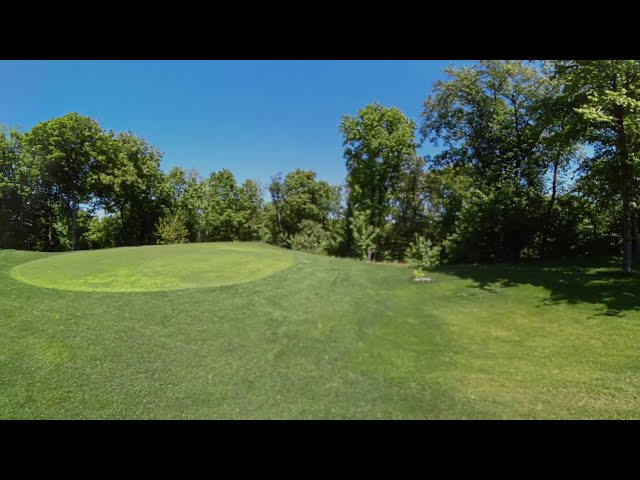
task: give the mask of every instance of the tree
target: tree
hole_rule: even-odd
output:
[[[266,229],[271,242],[287,247],[292,238],[301,231],[303,221],[307,220],[319,225],[325,230],[329,228],[329,223],[339,215],[340,205],[340,194],[338,188],[316,178],[316,172],[307,170],[298,169],[289,173],[282,179],[281,175],[273,176],[269,189],[272,199],[265,212]]]
[[[359,257],[372,262],[374,256],[378,238],[382,232],[381,228],[374,227],[370,223],[371,214],[367,211],[359,211],[354,213],[353,217],[350,219],[350,223],[354,242],[354,247]]]
[[[239,221],[238,234],[239,240],[246,241],[255,240],[259,238],[259,229],[264,200],[262,196],[262,190],[260,184],[256,181],[251,179],[247,179],[240,188],[238,196],[238,205]]]
[[[445,149],[431,160],[430,168],[466,167],[473,178],[473,183],[479,194],[471,203],[478,214],[487,218],[488,224],[475,222],[476,227],[459,226],[457,239],[462,241],[462,232],[472,236],[463,242],[469,245],[483,244],[489,247],[483,254],[484,259],[506,257],[517,261],[525,248],[533,244],[541,219],[540,205],[543,192],[547,153],[541,140],[545,124],[540,121],[541,101],[548,93],[549,87],[545,78],[538,68],[520,61],[482,61],[470,68],[449,68],[445,70],[450,79],[436,83],[431,94],[425,102],[421,132],[423,141],[442,142]]]
[[[377,103],[372,103],[361,109],[356,117],[345,115],[340,125],[340,130],[343,135],[344,156],[346,160],[347,182],[350,190],[349,195],[350,210],[354,212],[367,212],[366,220],[374,231],[381,231],[391,211],[391,204],[397,189],[403,165],[415,157],[416,142],[414,137],[415,123],[408,119],[397,107],[387,108]],[[362,220],[356,220],[358,226]]]
[[[184,200],[189,184],[189,180],[187,176],[187,172],[179,166],[173,166],[165,177],[168,194],[169,208],[173,211],[177,211],[184,208]]]
[[[553,62],[544,62],[544,71],[547,76],[547,87],[546,95],[539,99],[539,120],[543,129],[540,141],[544,150],[547,163],[547,168],[551,170],[551,192],[544,222],[539,254],[540,261],[544,259],[547,244],[555,220],[554,215],[559,212],[555,211],[556,201],[558,193],[560,174],[573,162],[579,163],[583,155],[580,140],[580,129],[574,114],[575,103],[573,99],[562,93],[563,84],[558,78],[553,76]]]
[[[0,248],[15,248],[21,246],[26,239],[25,225],[26,199],[28,194],[21,180],[21,163],[22,157],[20,145],[21,139],[19,132],[0,127]]]
[[[201,238],[202,216],[204,209],[204,201],[202,193],[202,189],[197,172],[193,170],[187,171],[178,166],[174,166],[165,178],[168,202],[168,209],[173,213],[180,213],[184,221],[186,227],[189,233],[189,241],[196,241]]]
[[[428,175],[425,169],[425,163],[424,159],[416,155],[405,163],[400,173],[395,194],[391,202],[391,219],[392,226],[389,237],[389,244],[387,248],[392,256],[398,259],[402,258],[409,243],[415,236],[425,231],[431,222],[428,216],[429,194],[427,181]]]
[[[622,208],[623,271],[629,273],[632,268],[632,240],[633,200],[635,195],[639,190],[640,167],[640,61],[630,60],[609,60],[603,61],[590,60],[586,61],[560,61],[555,64],[555,74],[564,84],[564,93],[575,106],[576,117],[581,124],[583,139],[594,146],[594,156],[583,165],[585,171],[602,178],[620,200]]]
[[[108,213],[116,213],[120,220],[120,245],[126,245],[151,243],[155,225],[162,214],[163,207],[171,201],[170,193],[166,187],[164,175],[160,169],[162,154],[157,148],[130,132],[115,134],[110,132],[107,142],[108,154],[103,157],[104,161],[99,164],[93,187],[98,198],[98,202]]]
[[[29,154],[37,159],[40,168],[39,173],[49,179],[51,183],[53,197],[63,205],[70,220],[71,250],[75,250],[77,241],[77,219],[80,205],[90,200],[92,192],[90,186],[91,175],[95,173],[96,166],[105,153],[103,140],[104,134],[97,122],[88,117],[71,113],[61,117],[37,124],[25,136],[25,144]]]
[[[204,210],[203,214],[207,240],[220,241],[224,241],[237,240],[241,218],[238,212],[239,190],[233,174],[228,169],[224,169],[218,172],[213,172],[205,182],[204,205]]]
[[[184,219],[179,211],[174,213],[168,213],[163,217],[161,218],[156,226],[155,232],[158,244],[166,244],[187,243],[189,233],[186,227]]]
[[[299,232],[292,237],[291,242],[291,248],[294,250],[304,251],[318,254],[327,253],[327,250],[331,241],[330,237],[330,233],[325,230],[321,225],[311,220],[303,220],[299,226]]]

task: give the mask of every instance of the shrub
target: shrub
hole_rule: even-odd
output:
[[[420,268],[419,268],[413,271],[414,280],[415,279],[419,279],[424,278],[426,277],[426,273]]]
[[[189,233],[186,227],[184,217],[179,213],[169,213],[162,217],[156,226],[155,234],[157,239],[157,244],[166,244],[187,243]]]
[[[354,248],[360,258],[367,260],[372,261],[377,249],[377,242],[381,235],[381,229],[373,226],[368,223],[368,219],[370,215],[369,211],[355,212],[351,220],[351,226],[354,244]]]
[[[121,224],[119,219],[115,216],[105,216],[101,218],[92,217],[88,225],[86,236],[86,242],[89,249],[93,249],[110,248],[118,246],[118,240],[121,229]]]
[[[441,248],[439,245],[433,245],[431,241],[424,238],[424,237],[416,235],[414,242],[412,242],[405,252],[405,260],[409,265],[418,269],[417,271],[421,271],[423,268],[427,268],[438,265],[440,262]]]
[[[303,220],[299,225],[300,231],[292,237],[289,243],[292,249],[295,250],[304,251],[319,254],[323,254],[327,252],[327,249],[330,242],[330,234],[319,224],[310,220]]]

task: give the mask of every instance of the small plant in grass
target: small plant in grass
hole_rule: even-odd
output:
[[[415,283],[416,282],[425,282],[429,283],[433,280],[431,278],[426,276],[426,272],[424,272],[421,268],[417,268],[419,269],[414,270],[413,275]]]
[[[440,264],[441,246],[433,245],[431,241],[426,239],[422,236],[416,235],[414,242],[412,242],[405,252],[405,261],[412,267],[417,268],[420,270],[429,268]]]

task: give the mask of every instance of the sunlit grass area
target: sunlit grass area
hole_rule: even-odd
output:
[[[0,250],[0,418],[8,418],[468,418],[640,418],[640,355],[636,344],[640,338],[640,277],[618,274],[619,265],[605,263],[564,266],[456,266],[430,272],[433,283],[413,283],[410,269],[289,251],[258,244],[237,243],[133,248],[62,254]],[[125,278],[128,288],[112,292]]]

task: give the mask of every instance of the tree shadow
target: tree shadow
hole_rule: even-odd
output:
[[[603,305],[607,310],[599,315],[622,317],[624,312],[640,310],[640,273],[625,274],[620,270],[621,262],[616,258],[583,260],[573,263],[507,265],[502,264],[492,265],[450,265],[438,267],[434,271],[472,280],[476,283],[470,288],[477,288],[492,293],[497,293],[496,287],[505,288],[526,284],[543,287],[550,292],[550,297],[543,303],[547,305],[563,302],[573,304],[583,303]]]

